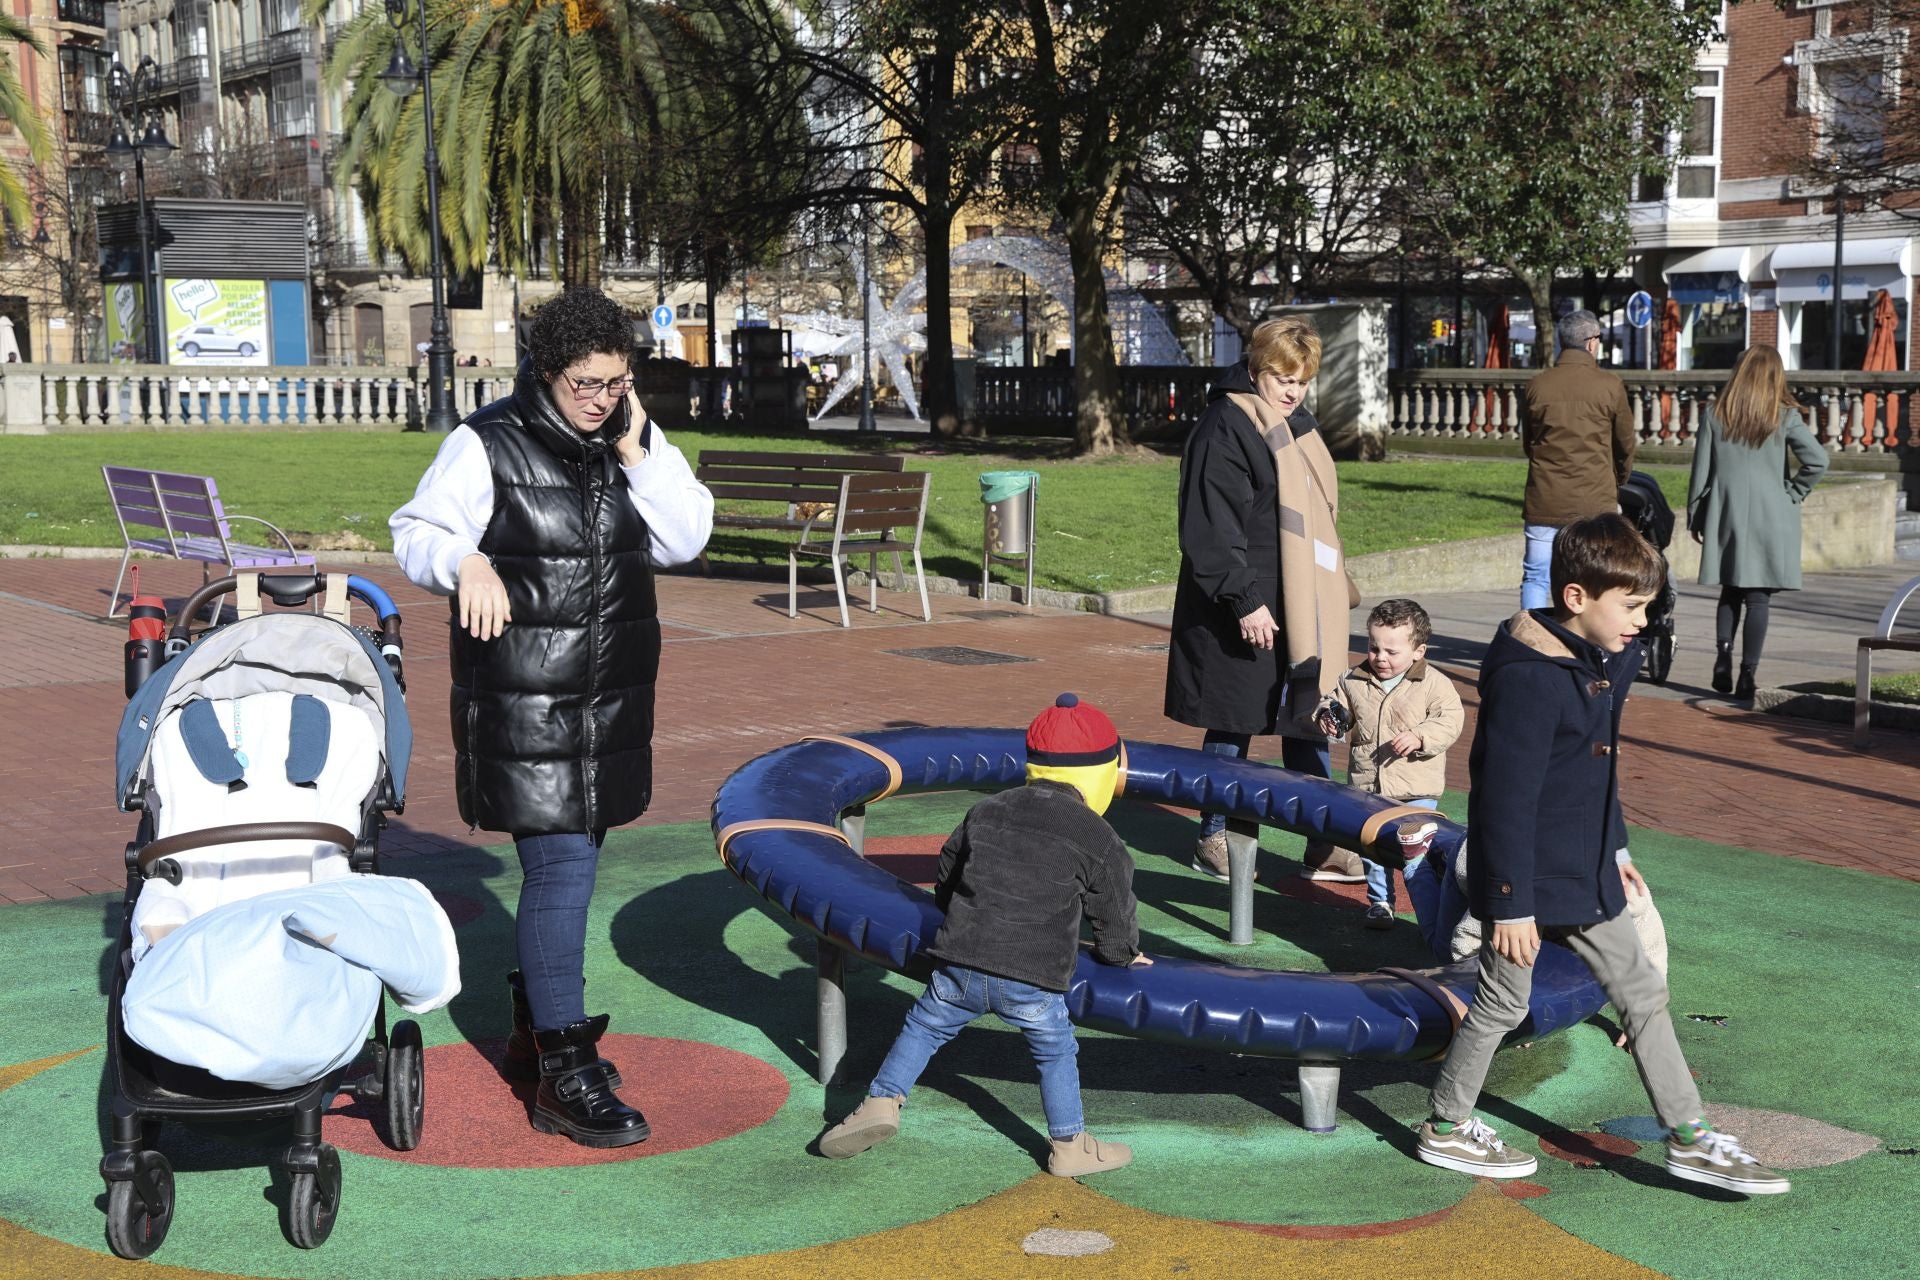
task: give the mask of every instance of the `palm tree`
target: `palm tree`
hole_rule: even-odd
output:
[[[435,137],[440,159],[442,233],[454,271],[497,268],[525,275],[539,257],[567,284],[598,284],[605,221],[631,194],[640,165],[703,85],[684,70],[688,56],[725,38],[720,7],[653,3],[649,0],[428,0]],[[344,144],[336,176],[354,184],[366,206],[375,242],[420,265],[430,258],[421,96],[397,98],[379,81],[397,36],[376,6],[350,22],[327,66],[330,84],[351,84],[343,119]]]
[[[24,20],[8,10],[0,13],[0,53],[0,116],[11,122],[27,146],[33,164],[45,163],[50,153],[51,136],[46,122],[20,82],[12,51],[16,45],[25,45],[35,56],[45,56],[45,47]],[[14,225],[24,227],[31,219],[31,196],[26,179],[10,165],[0,162],[0,206]]]

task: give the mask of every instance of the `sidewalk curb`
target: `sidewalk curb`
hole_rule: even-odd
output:
[[[1780,716],[1849,725],[1854,722],[1855,702],[1852,697],[1781,687],[1757,689],[1752,704],[1754,710]],[[1920,707],[1874,700],[1870,705],[1870,723],[1872,728],[1920,732]]]

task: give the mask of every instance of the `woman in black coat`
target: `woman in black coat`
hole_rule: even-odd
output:
[[[1178,523],[1182,555],[1174,605],[1164,712],[1170,719],[1205,730],[1204,751],[1244,758],[1253,735],[1282,734],[1282,766],[1311,776],[1330,777],[1328,743],[1296,720],[1287,692],[1290,669],[1282,628],[1278,485],[1273,455],[1253,421],[1228,398],[1235,393],[1258,395],[1283,413],[1296,439],[1318,428],[1302,401],[1319,364],[1320,339],[1305,320],[1287,318],[1259,326],[1243,359],[1209,389],[1209,406],[1187,439],[1181,462]],[[1192,865],[1219,880],[1228,879],[1224,814],[1204,812]],[[1361,882],[1365,877],[1357,856],[1314,841],[1308,845],[1304,874],[1315,879]]]

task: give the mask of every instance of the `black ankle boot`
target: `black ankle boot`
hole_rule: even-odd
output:
[[[531,1121],[534,1128],[542,1132],[562,1134],[575,1142],[590,1147],[620,1147],[648,1139],[651,1129],[642,1113],[620,1101],[606,1063],[596,1055],[596,1047],[610,1020],[603,1014],[568,1026],[556,1032],[535,1032],[540,1080]]]
[[[512,1006],[512,1024],[500,1070],[505,1079],[517,1082],[534,1082],[540,1078],[538,1050],[535,1043],[531,1014],[522,973],[516,970],[507,975]],[[603,1057],[600,1061],[609,1076],[608,1087],[618,1089],[623,1083],[616,1067]]]
[[[1756,694],[1756,664],[1744,664],[1740,666],[1733,696],[1737,700],[1751,700]]]
[[[1711,678],[1711,686],[1714,691],[1723,695],[1731,693],[1733,686],[1731,643],[1722,643],[1718,645]]]

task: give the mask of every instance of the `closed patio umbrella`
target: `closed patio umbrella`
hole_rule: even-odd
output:
[[[1670,296],[1665,299],[1661,314],[1657,368],[1664,370],[1677,370],[1677,353],[1682,324],[1680,305]],[[1660,398],[1660,420],[1661,434],[1669,439],[1679,433],[1673,423],[1673,394],[1664,391]]]
[[[1870,335],[1862,365],[1863,372],[1891,372],[1898,368],[1897,340],[1898,314],[1890,293],[1884,289],[1876,292],[1873,304]],[[1880,396],[1869,391],[1863,397],[1862,446],[1878,438],[1890,443],[1899,412],[1897,395],[1889,394],[1886,398],[1886,433],[1881,436],[1877,418]]]
[[[1488,338],[1483,367],[1487,369],[1502,369],[1510,367],[1512,360],[1511,355],[1510,314],[1507,304],[1502,302],[1491,315],[1488,324]],[[1489,387],[1483,396],[1482,429],[1491,431],[1494,424],[1495,409],[1500,393],[1496,388]]]

